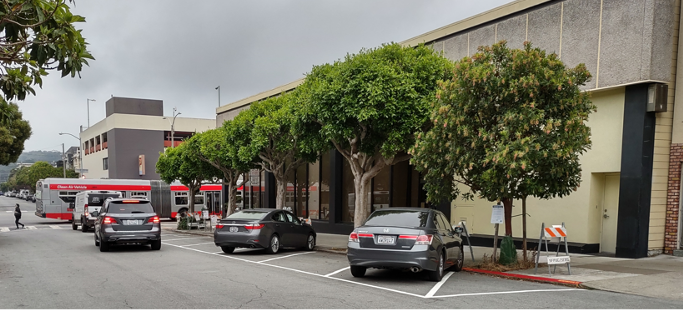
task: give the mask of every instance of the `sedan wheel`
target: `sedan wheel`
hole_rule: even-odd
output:
[[[462,270],[464,262],[464,253],[463,246],[461,246],[459,252],[459,257],[456,263],[453,268],[454,271],[458,272]]]
[[[222,251],[227,254],[230,254],[234,252],[235,248],[236,247],[221,246]]]
[[[362,266],[350,266],[350,270],[352,275],[355,277],[364,277],[366,272],[367,268]]]
[[[437,266],[437,270],[433,271],[430,271],[428,275],[430,280],[431,281],[438,282],[442,280],[444,268],[444,255],[440,253],[438,268]]]
[[[269,247],[266,249],[269,254],[274,254],[278,252],[280,248],[280,244],[278,235],[274,234],[275,235],[272,235],[269,243]]]
[[[309,234],[308,238],[307,239],[307,250],[310,251],[314,250],[316,242],[315,238],[313,234]]]

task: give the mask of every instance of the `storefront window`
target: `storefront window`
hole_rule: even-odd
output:
[[[419,197],[420,179],[419,172],[414,169],[413,166],[410,166],[411,170],[411,190],[410,188],[411,196],[410,194],[411,202],[411,206],[409,207],[424,207],[424,204],[422,205],[419,204]]]
[[[259,207],[262,208],[267,208],[269,207],[265,205],[266,197],[267,194],[265,190],[266,177],[266,173],[263,169],[260,173],[260,202]]]
[[[296,205],[296,210],[292,211],[299,217],[307,218],[307,207],[308,193],[307,189],[308,185],[307,164],[301,164],[296,170]]]
[[[329,195],[330,173],[330,154],[331,153],[327,152],[322,155],[320,162],[321,171],[320,192],[320,214],[319,218],[325,220],[329,220]]]
[[[286,177],[286,190],[285,194],[286,196],[284,209],[295,213],[295,203],[296,195],[295,186],[296,182],[295,175],[295,171],[291,170]]]
[[[344,159],[343,162],[343,176],[342,180],[343,184],[342,193],[342,222],[346,223],[350,223],[354,221],[355,194],[354,179],[348,160]]]
[[[408,189],[409,179],[409,161],[403,161],[393,166],[392,181],[392,202],[391,207],[413,207],[406,202],[409,200],[410,193]]]
[[[372,211],[383,208],[389,208],[390,204],[390,172],[391,166],[386,166],[374,177],[372,182],[373,186]]]
[[[308,200],[308,216],[304,216],[312,219],[319,219],[320,187],[319,181],[320,175],[320,161],[314,162],[316,163],[309,164],[308,179],[308,189],[309,193]]]

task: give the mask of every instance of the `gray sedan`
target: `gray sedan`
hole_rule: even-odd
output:
[[[222,249],[224,253],[232,253],[236,247],[253,248],[264,248],[269,253],[276,253],[283,247],[298,247],[313,251],[316,241],[316,234],[311,226],[301,221],[291,213],[283,210],[267,209],[249,209],[236,212],[221,220],[217,225],[214,234],[214,243]]]
[[[455,271],[460,271],[463,266],[463,246],[460,234],[453,230],[443,213],[437,210],[421,208],[391,208],[374,211],[363,225],[357,228],[350,234],[347,255],[353,277],[364,277],[367,268],[398,269],[408,269],[414,272],[426,271],[431,281],[441,281],[445,269],[451,268]]]

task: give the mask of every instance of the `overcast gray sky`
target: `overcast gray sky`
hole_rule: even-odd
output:
[[[87,124],[87,98],[97,100],[90,103],[90,123],[94,124],[105,117],[104,103],[112,96],[163,99],[165,115],[169,115],[175,106],[185,117],[214,118],[219,99],[215,86],[221,85],[221,104],[226,104],[299,79],[315,65],[332,62],[350,53],[389,42],[399,42],[505,4],[511,0],[447,1],[422,0],[344,1],[226,1],[220,0],[186,1],[117,1],[77,0],[72,12],[85,17],[87,22],[76,24],[90,44],[89,49],[96,59],[81,72],[81,78],[60,78],[56,72],[45,78],[43,87],[18,105],[33,129],[33,136],[25,143],[25,150],[61,150],[61,142],[67,147],[78,145],[78,140],[68,136],[58,136],[59,131],[78,135],[79,126]]]

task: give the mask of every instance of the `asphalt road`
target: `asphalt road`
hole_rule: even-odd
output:
[[[234,254],[226,255],[213,245],[211,238],[167,232],[163,234],[163,246],[159,252],[142,246],[114,248],[111,252],[101,253],[94,245],[93,234],[72,230],[69,222],[43,219],[34,216],[32,204],[25,202],[23,221],[28,228],[15,230],[12,211],[17,199],[0,196],[0,229],[9,226],[11,230],[0,230],[0,302],[1,308],[680,308],[683,301],[673,301],[594,290],[585,290],[545,284],[502,279],[464,272],[448,274],[448,278],[437,284],[426,280],[423,274],[377,270],[370,270],[364,279],[353,278],[349,272],[345,256],[331,253],[288,250],[270,256],[259,250],[239,249]]]

